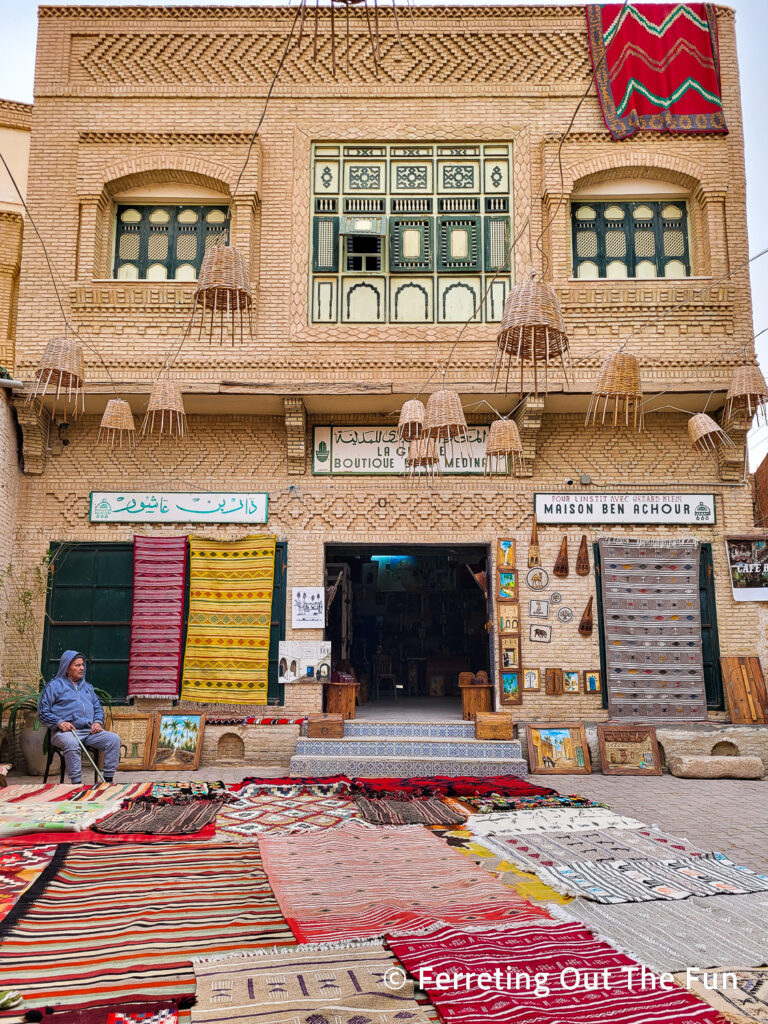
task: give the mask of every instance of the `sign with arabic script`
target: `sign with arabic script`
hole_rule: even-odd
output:
[[[399,475],[408,471],[405,461],[408,445],[398,440],[396,426],[318,426],[314,428],[313,443],[313,473],[317,475]],[[440,472],[446,475],[483,475],[488,425],[468,426],[468,445],[455,442],[440,443]]]
[[[125,491],[108,492],[90,492],[90,522],[101,522],[236,523],[243,524],[263,524],[267,522],[268,498],[266,493],[219,492]]]

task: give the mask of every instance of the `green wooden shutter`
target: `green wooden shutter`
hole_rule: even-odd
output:
[[[339,254],[339,220],[338,216],[325,217],[316,215],[313,222],[313,273],[334,273],[338,272]]]
[[[714,584],[712,553],[712,545],[704,542],[701,547],[699,590],[700,594],[700,603],[703,670],[707,703],[707,708],[711,710],[725,710],[725,704],[721,667]]]
[[[476,216],[456,216],[438,216],[438,270],[442,272],[459,271],[481,271],[480,218]]]
[[[285,639],[286,611],[287,542],[276,542],[270,638],[267,699],[269,704],[278,705],[284,704],[284,685],[278,683],[279,651],[279,641]]]
[[[509,216],[485,216],[485,270],[489,272],[510,271],[511,255],[509,251],[511,238]]]
[[[389,263],[390,273],[406,273],[416,271],[429,272],[433,271],[433,218],[401,217],[392,217],[390,221],[390,232]],[[414,238],[414,231],[418,236],[418,254],[414,255],[408,250]]]

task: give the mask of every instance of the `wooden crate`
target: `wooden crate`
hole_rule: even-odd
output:
[[[512,714],[504,712],[478,712],[475,717],[475,738],[479,740],[512,740],[514,727]]]
[[[328,739],[333,738],[343,738],[344,732],[344,720],[340,714],[323,714],[316,713],[308,715],[307,726],[307,737]]]

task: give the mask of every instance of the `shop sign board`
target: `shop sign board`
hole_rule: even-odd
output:
[[[408,471],[405,461],[408,444],[398,440],[396,426],[347,425],[329,426],[314,427],[312,468],[315,475],[400,475]],[[468,426],[468,446],[452,442],[439,444],[440,460],[440,472],[446,475],[482,475],[484,471],[486,443],[489,430],[489,425]]]
[[[655,525],[691,525],[706,526],[716,523],[715,495],[711,493],[574,493],[569,491],[562,493],[536,493],[534,497],[534,510],[538,524],[632,524]]]
[[[726,537],[726,546],[733,597],[735,601],[768,601],[768,536],[754,538],[740,537]]]
[[[115,491],[111,492],[90,492],[90,521],[119,523],[136,522],[263,524],[267,522],[268,508],[268,496],[266,492],[224,492]]]

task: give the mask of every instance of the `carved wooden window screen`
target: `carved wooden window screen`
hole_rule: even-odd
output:
[[[115,250],[113,273],[115,278],[126,280],[196,280],[205,252],[210,246],[228,241],[227,210],[226,206],[156,205],[134,204],[117,206],[116,215]]]
[[[585,201],[572,204],[572,244],[574,277],[585,279],[606,278],[677,278],[690,276],[691,272],[686,202],[676,200],[654,201],[640,200],[629,202],[610,201],[598,202]]]

